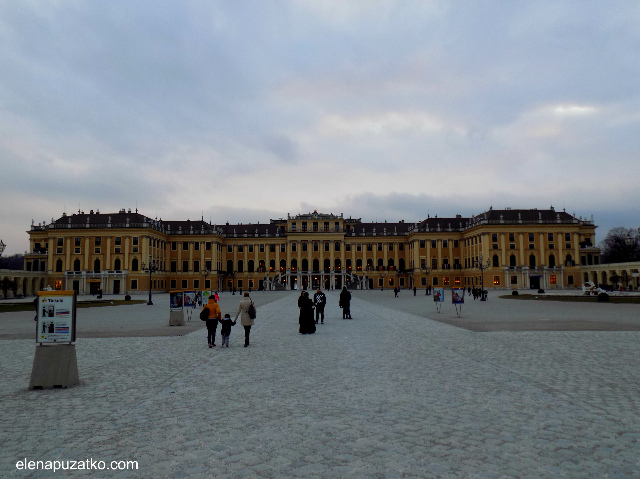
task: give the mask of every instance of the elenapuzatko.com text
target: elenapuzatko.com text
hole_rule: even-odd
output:
[[[138,461],[106,461],[90,459],[80,460],[55,460],[51,461],[35,460],[29,460],[25,458],[16,462],[16,468],[19,470],[46,470],[50,471],[71,470],[138,470]]]

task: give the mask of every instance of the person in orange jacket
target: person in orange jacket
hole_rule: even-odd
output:
[[[208,347],[210,348],[215,347],[215,339],[218,323],[221,317],[221,312],[220,308],[213,295],[211,295],[208,300],[207,304],[203,308],[203,310],[208,307],[209,313],[208,319],[206,321],[207,331]]]

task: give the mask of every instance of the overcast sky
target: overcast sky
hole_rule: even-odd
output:
[[[32,218],[36,224],[81,210],[108,213],[127,207],[166,220],[204,219],[213,222],[257,222],[312,211],[340,213],[368,221],[418,221],[430,216],[471,215],[493,208],[560,208],[596,221],[599,242],[611,226],[640,227],[640,3],[632,1],[343,1],[62,1],[0,1],[0,236],[8,246],[5,255],[25,252]]]

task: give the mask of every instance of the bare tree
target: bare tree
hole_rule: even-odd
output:
[[[634,261],[640,257],[640,236],[639,231],[631,228],[617,227],[610,230],[605,239],[601,241],[600,246],[603,263],[616,263]]]

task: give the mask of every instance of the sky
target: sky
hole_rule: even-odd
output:
[[[255,223],[316,210],[371,221],[419,221],[429,216],[476,215],[490,208],[553,208],[596,221],[598,243],[612,226],[640,227],[640,3],[627,1],[430,1],[426,0],[220,1],[111,0],[107,1],[24,0],[0,2],[0,237],[7,246],[4,256],[26,251],[32,219],[38,225],[77,211],[111,213],[126,208],[163,220],[201,219],[214,223]]]

